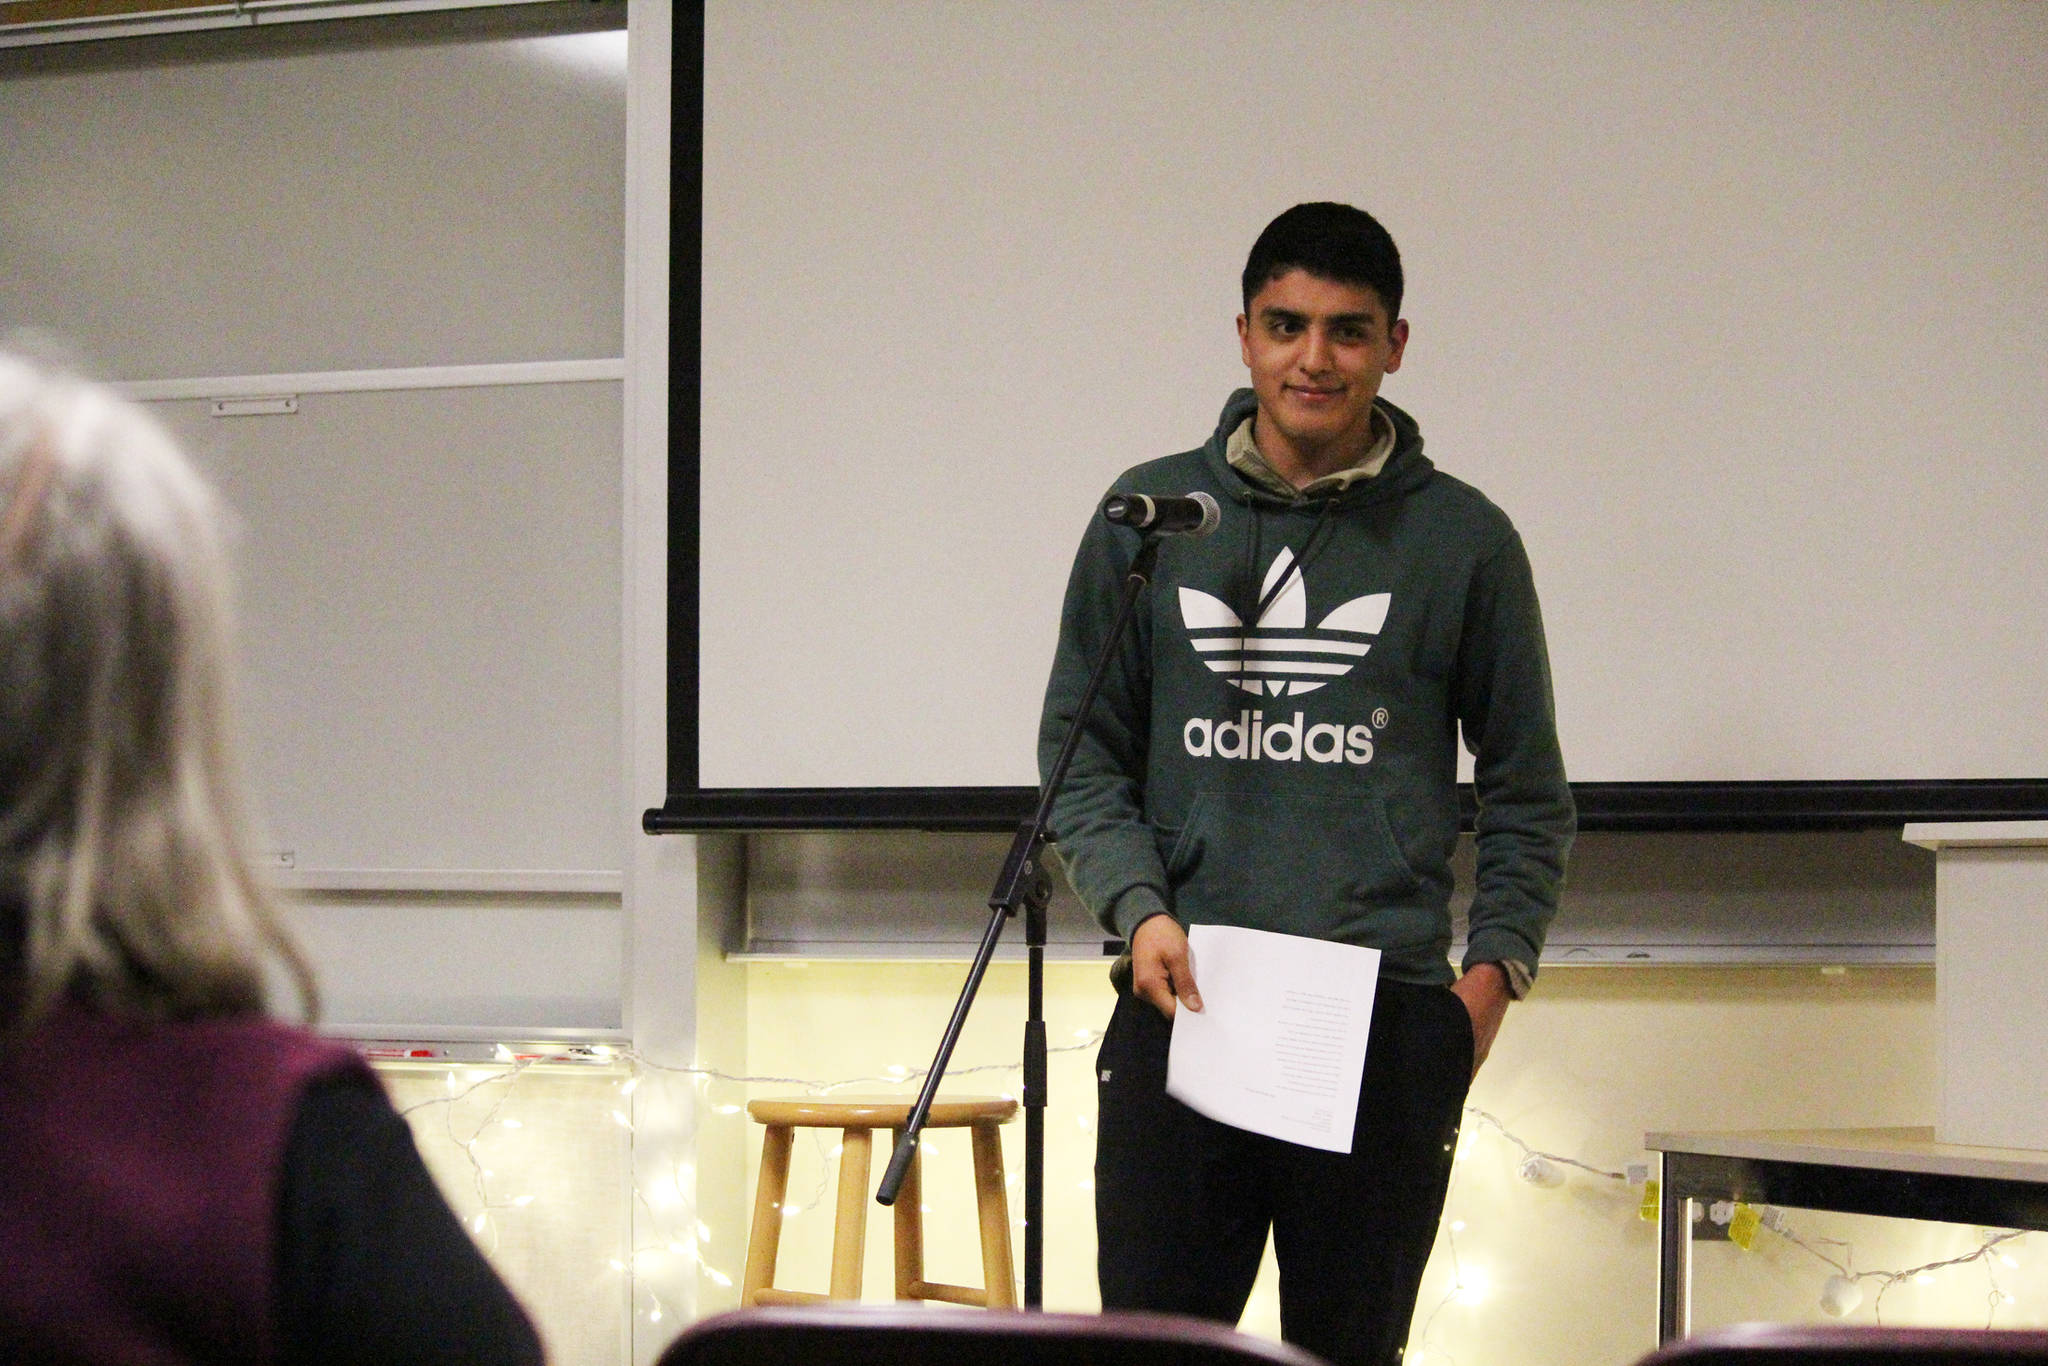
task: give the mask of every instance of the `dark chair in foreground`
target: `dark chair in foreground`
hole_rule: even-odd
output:
[[[1642,1360],[1639,1366],[2019,1366],[2023,1363],[2048,1363],[2048,1331],[1765,1324],[1759,1323],[1715,1329],[1669,1343]]]
[[[748,1308],[708,1318],[690,1327],[662,1353],[657,1366],[997,1366],[1325,1366],[1321,1359],[1295,1347],[1239,1333],[1215,1323],[1167,1315],[1038,1313],[1004,1310],[969,1312],[913,1306],[844,1306]]]

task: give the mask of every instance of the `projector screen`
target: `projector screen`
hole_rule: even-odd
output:
[[[1233,331],[1244,252],[1274,213],[1303,199],[1346,199],[1380,216],[1403,247],[1412,341],[1382,393],[1417,417],[1437,467],[1478,486],[1512,515],[1529,548],[1544,606],[1564,751],[1574,784],[1683,791],[1732,784],[1887,785],[1894,791],[1995,787],[1989,811],[2021,813],[2047,793],[2048,261],[2048,6],[2026,3],[1397,4],[857,3],[796,9],[766,0],[709,0],[702,45],[701,344],[699,429],[676,432],[678,481],[697,497],[672,532],[696,579],[670,663],[688,712],[673,739],[670,810],[788,812],[792,795],[1011,791],[1034,784],[1037,716],[1071,553],[1109,482],[1126,466],[1201,443],[1243,372]],[[690,109],[696,52],[678,50],[677,119]],[[700,206],[677,200],[679,244]]]

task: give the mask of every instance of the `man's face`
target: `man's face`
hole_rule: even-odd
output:
[[[1356,462],[1370,439],[1370,408],[1385,375],[1398,369],[1408,335],[1407,323],[1389,319],[1380,297],[1371,289],[1334,282],[1296,268],[1267,284],[1251,298],[1249,312],[1236,320],[1243,354],[1260,407],[1255,430],[1260,452],[1283,473],[1328,473]]]

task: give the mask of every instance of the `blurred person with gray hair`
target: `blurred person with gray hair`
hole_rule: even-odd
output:
[[[231,741],[230,607],[220,512],[210,490],[155,420],[102,387],[0,349],[0,1265],[0,1359],[58,1363],[540,1362],[543,1353],[531,1322],[470,1240],[428,1175],[406,1126],[357,1052],[268,1014],[271,971],[291,982],[308,1017],[318,1008],[313,977],[250,863]]]

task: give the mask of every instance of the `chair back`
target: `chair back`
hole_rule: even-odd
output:
[[[2020,1366],[2024,1363],[2048,1363],[2048,1331],[1945,1328],[1896,1328],[1838,1325],[1744,1324],[1709,1331],[1669,1343],[1642,1360],[1639,1366]]]
[[[1098,1315],[1001,1310],[965,1311],[914,1306],[766,1307],[740,1310],[709,1317],[686,1329],[660,1356],[658,1366],[974,1366],[1326,1366],[1322,1359],[1293,1346],[1242,1334],[1220,1324],[1172,1315],[1115,1313]]]

